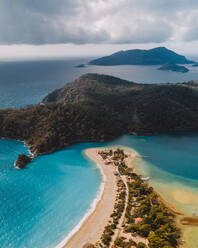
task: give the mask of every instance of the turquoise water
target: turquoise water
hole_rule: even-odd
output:
[[[84,144],[73,146],[71,148],[49,155],[36,158],[34,162],[30,164],[23,170],[19,170],[14,168],[13,164],[19,153],[28,151],[21,142],[5,140],[0,140],[0,198],[1,202],[0,207],[0,248],[14,248],[25,247],[29,248],[54,247],[65,238],[65,237],[84,215],[95,197],[99,188],[101,177],[100,173],[97,167],[83,157],[82,149],[93,146],[93,144]]]
[[[65,238],[81,219],[88,210],[99,189],[101,178],[100,171],[91,161],[86,159],[82,153],[83,150],[91,147],[108,146],[126,146],[137,151],[143,157],[136,161],[138,167],[147,175],[152,176],[152,180],[155,185],[162,183],[171,186],[170,189],[181,187],[189,189],[197,194],[198,184],[198,158],[197,154],[198,142],[198,134],[184,134],[182,135],[171,135],[145,136],[137,137],[126,135],[119,138],[111,142],[103,144],[93,143],[82,143],[52,154],[38,157],[23,170],[19,170],[14,168],[13,164],[19,153],[27,153],[28,151],[21,142],[8,140],[0,140],[0,197],[1,201],[0,208],[0,248],[16,248],[20,247],[35,248],[39,248],[54,247]],[[194,211],[198,211],[191,204],[187,204],[183,207],[187,212]]]

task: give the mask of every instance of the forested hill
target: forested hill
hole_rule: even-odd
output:
[[[108,56],[103,57],[90,61],[90,63],[88,64],[95,65],[111,66],[116,65],[160,65],[168,63],[181,64],[188,64],[193,63],[195,62],[186,59],[185,56],[180,55],[171,50],[168,49],[164,47],[156,47],[158,48],[148,49],[150,50],[135,49],[123,51],[120,51]]]
[[[159,133],[173,131],[198,131],[198,87],[197,82],[193,82],[178,84],[138,84],[110,76],[94,74],[86,74],[71,83],[67,84],[62,88],[55,91],[50,94],[39,104],[18,110],[9,109],[0,111],[0,137],[24,140],[31,146],[31,150],[37,154],[43,154],[52,152],[78,142],[89,141],[106,141],[124,134],[131,134],[136,133],[140,134]]]

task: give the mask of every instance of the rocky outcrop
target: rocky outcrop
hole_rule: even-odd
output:
[[[28,163],[30,163],[32,161],[32,157],[28,156],[24,154],[19,154],[18,157],[17,161],[15,163],[15,167],[20,169],[24,169]]]

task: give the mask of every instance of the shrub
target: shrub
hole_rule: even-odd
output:
[[[148,224],[144,224],[140,226],[138,231],[138,235],[139,234],[144,237],[148,237],[149,234],[151,230],[151,226]]]
[[[137,248],[146,248],[146,245],[144,243],[140,242],[137,244]]]

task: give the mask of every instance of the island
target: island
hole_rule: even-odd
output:
[[[96,59],[89,62],[90,65],[113,66],[118,65],[162,65],[167,63],[182,64],[192,64],[196,62],[194,62],[185,58],[187,57],[178,54],[173,51],[168,49],[164,47],[158,47],[152,49],[146,50],[136,49],[124,51],[121,51],[114,53],[111,55]]]
[[[24,169],[28,163],[30,163],[32,161],[32,157],[30,156],[28,156],[24,154],[19,154],[16,162],[15,163],[15,167],[20,169]]]
[[[177,65],[172,63],[167,63],[158,68],[158,70],[169,71],[177,72],[186,73],[190,70],[184,66]]]
[[[80,64],[78,65],[74,66],[77,68],[84,68],[85,66],[85,64]]]
[[[29,147],[32,154],[36,155],[47,154],[67,147],[73,144],[81,142],[105,142],[125,134],[152,134],[172,132],[191,131],[198,131],[198,84],[190,82],[171,84],[140,84],[120,79],[112,76],[96,74],[86,74],[72,82],[67,84],[62,88],[55,90],[43,99],[42,104],[38,104],[20,109],[10,109],[0,110],[0,137],[25,141]]]

